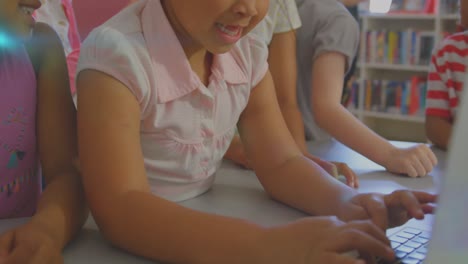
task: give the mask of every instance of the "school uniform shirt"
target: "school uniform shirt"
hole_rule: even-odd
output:
[[[299,107],[302,114],[305,130],[305,135],[308,140],[320,140],[329,138],[328,134],[318,127],[313,117],[311,101],[311,94],[312,86],[311,79],[313,63],[321,54],[329,52],[337,52],[345,56],[346,60],[346,71],[349,71],[358,48],[360,35],[358,25],[356,21],[342,3],[334,0],[296,0],[300,16],[302,20],[302,26],[297,32],[297,59],[298,65],[297,96]]]
[[[254,28],[250,34],[256,34],[260,39],[264,40],[268,46],[271,42],[274,34],[289,32],[298,28],[301,26],[301,22],[297,8],[294,0],[270,0],[269,7],[267,14],[263,20]]]
[[[145,167],[152,193],[169,200],[179,201],[191,198],[208,190],[213,183],[215,174],[232,139],[239,116],[247,104],[251,90],[263,79],[268,69],[267,58],[267,48],[263,42],[250,36],[244,37],[227,53],[214,55],[212,69],[208,87],[205,87],[198,77],[192,70],[183,49],[164,12],[160,2],[156,0],[142,0],[128,7],[101,26],[91,32],[88,38],[83,43],[77,72],[87,69],[93,69],[107,74],[120,81],[132,92],[140,107],[141,128],[140,135]]]
[[[0,47],[0,173],[0,218],[7,218],[28,217],[34,214],[40,193],[41,184],[38,166],[39,162],[36,146],[36,79],[33,67],[28,55],[23,45],[17,45],[11,48]]]
[[[464,31],[450,36],[446,38],[438,49],[434,50],[431,62],[430,71],[428,78],[428,86],[426,108],[426,116],[435,116],[452,120],[455,118],[467,76],[468,54],[468,31]]]

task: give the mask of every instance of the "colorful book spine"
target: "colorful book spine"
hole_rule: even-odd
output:
[[[421,116],[424,114],[425,104],[425,95],[427,87],[425,78],[420,76],[415,76],[407,80],[402,81],[388,80],[368,80],[364,81],[365,89],[364,88],[365,95],[364,110],[369,111],[384,112],[394,114],[399,114],[411,116]],[[357,100],[354,105],[357,107]]]
[[[436,35],[432,32],[423,31],[425,32],[409,29],[401,31],[386,31],[388,30],[370,31],[366,32],[365,37],[366,46],[363,50],[367,62],[372,63],[388,64],[411,65],[429,65],[428,55],[429,57],[435,45]]]

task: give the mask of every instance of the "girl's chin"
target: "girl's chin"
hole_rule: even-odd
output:
[[[17,40],[21,42],[25,42],[29,41],[32,37],[33,33],[33,29],[30,27],[26,27],[28,28],[23,28],[21,31],[17,32],[16,36]]]

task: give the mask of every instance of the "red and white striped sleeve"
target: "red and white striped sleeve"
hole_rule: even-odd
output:
[[[452,110],[457,108],[458,104],[458,98],[457,94],[463,89],[463,82],[466,77],[466,60],[468,57],[468,46],[466,34],[456,34],[446,39],[441,47],[433,52],[428,80],[428,89],[426,97],[426,116],[435,116],[452,119]]]

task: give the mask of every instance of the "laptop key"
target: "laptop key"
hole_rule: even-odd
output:
[[[396,258],[401,259],[402,259],[407,256],[407,253],[402,251],[396,250],[395,249],[395,254]]]
[[[403,246],[398,247],[397,250],[407,253],[410,253],[414,251],[416,249],[412,248],[402,245]]]
[[[424,238],[418,236],[418,237],[413,238],[411,241],[414,242],[422,244],[426,244],[430,241],[428,239]]]
[[[415,235],[419,235],[422,231],[417,229],[411,228],[405,228],[404,231],[408,233],[414,234]]]
[[[426,231],[423,231],[423,233],[422,231],[420,235],[419,233],[419,237],[425,238],[426,239],[430,239],[431,237],[431,233]]]
[[[408,239],[413,239],[411,238],[415,237],[415,235],[410,233],[408,233],[404,231],[402,232],[400,232],[395,235]]]
[[[409,257],[421,260],[424,260],[425,259],[425,255],[418,252],[414,252],[410,254]]]
[[[420,262],[420,260],[409,257],[407,257],[402,260],[401,261],[402,264],[419,264]]]
[[[408,241],[408,239],[395,235],[391,237],[390,236],[389,240],[395,242],[402,244]]]
[[[410,241],[409,241],[405,243],[404,244],[404,245],[415,249],[421,247],[422,245],[422,244]]]
[[[417,249],[416,252],[420,253],[424,255],[426,255],[428,251],[427,247],[425,246],[422,247]]]
[[[397,242],[391,241],[390,240],[392,249],[395,249],[401,245],[402,244]]]

